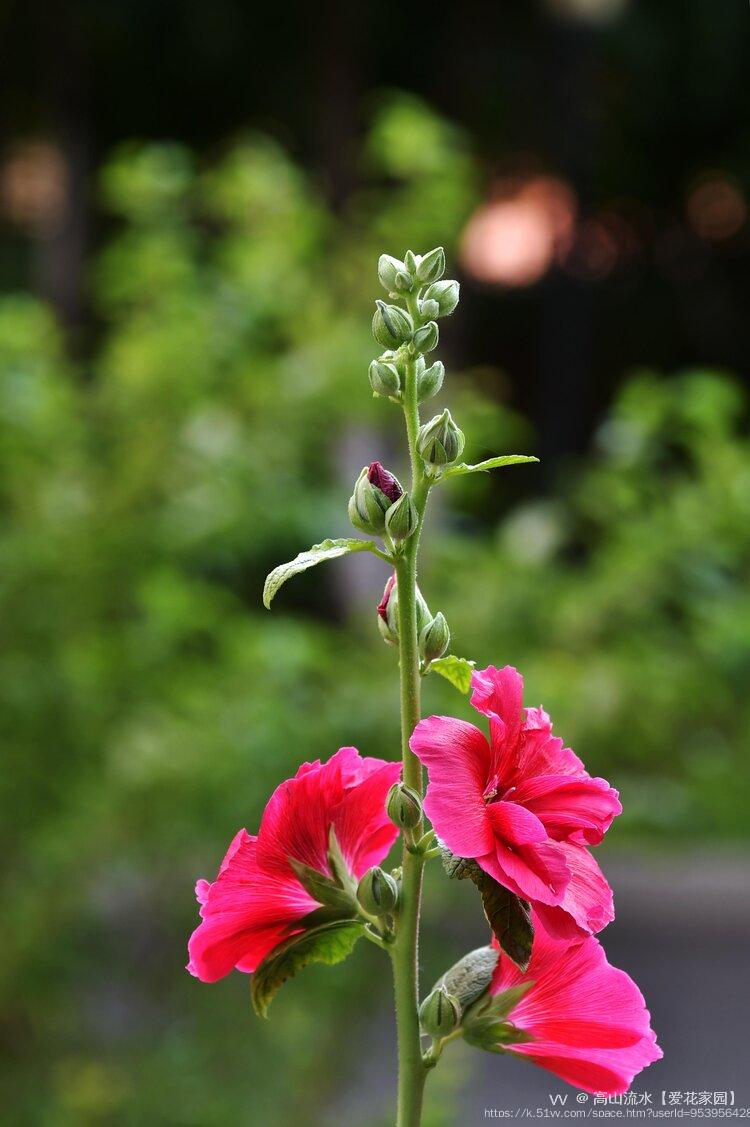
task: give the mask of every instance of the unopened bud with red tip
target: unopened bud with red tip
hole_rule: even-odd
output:
[[[356,893],[358,903],[368,915],[379,916],[387,915],[395,909],[398,899],[398,885],[394,878],[379,867],[373,867],[366,872],[359,882]]]
[[[397,782],[389,790],[386,801],[386,811],[391,821],[401,829],[412,829],[418,825],[422,816],[422,806],[420,798],[416,791],[401,782]]]
[[[419,1009],[419,1017],[421,1026],[424,1032],[434,1037],[445,1037],[456,1029],[461,1022],[462,1008],[457,998],[451,994],[442,986],[437,986],[422,1003]]]
[[[450,643],[450,631],[446,620],[442,612],[438,612],[433,619],[420,633],[419,644],[420,653],[425,662],[429,663],[441,657],[447,650]]]
[[[437,311],[429,315],[434,317],[450,315],[455,309],[459,301],[460,289],[459,283],[455,280],[445,280],[434,282],[425,292],[422,304],[422,310],[428,303],[432,303],[437,307]]]
[[[372,330],[375,338],[384,348],[395,349],[412,338],[413,328],[411,317],[397,306],[378,300],[376,304],[377,308],[373,317]]]
[[[398,604],[398,591],[396,578],[395,574],[390,576],[386,583],[382,598],[377,608],[378,620],[378,626],[384,641],[390,644],[397,644],[399,631]],[[419,636],[422,631],[432,620],[432,616],[421,592],[417,586],[416,593],[417,631]]]
[[[386,512],[402,495],[403,491],[397,479],[376,461],[362,470],[355,484],[354,491],[349,501],[348,510],[349,517],[354,527],[366,533],[378,535],[384,533]]]
[[[385,529],[389,536],[396,542],[405,540],[415,532],[419,522],[419,515],[409,494],[404,492],[387,511],[385,515]]]
[[[418,452],[429,466],[440,467],[455,462],[462,452],[465,442],[465,437],[452,418],[447,408],[441,415],[435,417],[419,429],[417,442]]]

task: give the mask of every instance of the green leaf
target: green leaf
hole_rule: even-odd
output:
[[[536,463],[540,460],[533,456],[516,455],[494,456],[475,465],[463,463],[448,468],[442,472],[441,478],[455,477],[477,472],[486,472],[496,468],[525,463]]]
[[[278,566],[270,572],[265,581],[263,593],[263,605],[269,610],[273,599],[282,585],[290,578],[322,562],[355,552],[377,550],[376,542],[352,538],[342,538],[338,539],[327,539],[298,554],[294,559]]]
[[[463,1008],[467,1007],[483,994],[489,986],[499,957],[497,950],[490,946],[484,946],[470,952],[455,963],[438,981],[433,989],[444,986],[447,991],[459,1000]]]
[[[457,857],[442,846],[443,865],[448,875],[454,879],[471,879],[480,892],[484,914],[501,948],[521,970],[526,970],[530,960],[534,935],[529,903],[503,887],[481,868],[474,859]]]
[[[447,655],[431,662],[429,668],[439,674],[451,683],[462,693],[468,694],[471,687],[471,676],[477,662],[452,655]]]
[[[362,922],[355,920],[341,920],[330,922],[292,937],[275,949],[261,963],[251,977],[251,997],[254,1010],[259,1017],[266,1017],[270,1002],[283,984],[300,970],[313,962],[334,965],[344,960],[350,953],[363,931]]]

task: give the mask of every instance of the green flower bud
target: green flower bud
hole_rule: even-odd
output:
[[[398,886],[395,879],[378,867],[372,867],[364,874],[358,885],[356,894],[358,902],[367,914],[377,916],[383,916],[393,911],[396,906],[398,898]]]
[[[420,634],[419,643],[420,654],[426,662],[430,662],[440,657],[447,651],[450,641],[450,631],[446,620],[442,612],[438,612],[430,624],[425,627]]]
[[[416,530],[418,523],[418,513],[408,493],[404,493],[387,511],[385,515],[385,527],[387,532],[394,541],[401,541],[407,539]]]
[[[413,288],[413,281],[408,270],[403,262],[391,256],[384,254],[378,260],[378,276],[381,283],[387,292],[407,293]]]
[[[429,303],[435,303],[439,310],[429,315],[434,317],[450,315],[454,310],[459,302],[460,286],[457,280],[442,280],[432,284],[425,293],[422,308]]]
[[[348,516],[355,528],[368,534],[382,534],[385,529],[385,514],[402,495],[401,484],[376,461],[363,469],[358,478],[348,505]]]
[[[417,258],[411,250],[408,249],[404,257],[404,264],[407,270],[410,274],[414,274],[417,269]]]
[[[445,271],[445,253],[443,247],[437,247],[421,257],[416,267],[416,276],[418,280],[424,284],[429,284],[434,282],[441,278]]]
[[[417,374],[417,391],[418,401],[421,402],[436,395],[442,386],[445,373],[443,362],[437,361],[429,367]]]
[[[441,415],[437,415],[421,427],[417,437],[416,445],[427,465],[447,465],[456,461],[464,447],[465,440],[464,433],[454,424],[449,410],[445,409]]]
[[[428,465],[438,467],[452,463],[459,457],[463,450],[465,442],[465,437],[452,418],[447,408],[441,415],[435,417],[419,429],[417,444],[418,451]]]
[[[434,300],[425,300],[421,302],[420,309],[422,316],[429,319],[433,319],[440,316],[440,307],[438,302]]]
[[[420,798],[416,791],[400,782],[396,782],[389,790],[386,801],[386,811],[391,821],[400,828],[414,828],[419,824],[422,814],[422,806]]]
[[[374,393],[384,397],[398,397],[401,390],[401,382],[399,373],[395,365],[374,359],[369,366],[369,381]]]
[[[443,1037],[449,1035],[461,1022],[462,1010],[459,1001],[442,986],[434,988],[421,1005],[419,1011],[420,1024],[424,1032],[434,1037]]]
[[[397,306],[387,304],[379,299],[376,303],[377,308],[372,320],[372,329],[375,339],[386,348],[397,348],[402,344],[411,339],[413,330],[411,319],[404,311]]]
[[[429,352],[435,349],[438,343],[439,337],[439,330],[436,321],[430,321],[415,332],[412,338],[412,342],[415,350],[421,353]]]

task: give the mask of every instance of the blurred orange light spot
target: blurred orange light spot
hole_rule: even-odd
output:
[[[54,144],[41,141],[28,141],[15,146],[0,168],[0,202],[3,210],[12,222],[29,227],[40,237],[45,237],[54,231],[64,216],[66,204],[67,180],[67,168],[63,154]]]
[[[557,253],[570,239],[575,219],[576,203],[572,190],[562,181],[555,178],[538,176],[524,181],[505,181],[498,186],[494,199],[480,208],[469,221],[463,235],[461,249],[462,262],[468,273],[481,281],[515,287],[530,285],[539,280],[550,267]]]
[[[686,202],[686,210],[689,223],[699,237],[709,240],[721,240],[729,238],[739,231],[747,219],[747,205],[743,195],[737,184],[724,174],[709,174],[690,189]]]

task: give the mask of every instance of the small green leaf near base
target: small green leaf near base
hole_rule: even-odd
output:
[[[447,680],[462,693],[468,694],[471,687],[471,676],[476,664],[475,661],[451,655],[447,655],[431,662],[429,668]]]
[[[268,1008],[276,993],[285,982],[306,966],[314,962],[333,965],[345,960],[364,931],[362,923],[356,920],[341,920],[327,923],[294,936],[273,950],[261,963],[253,974],[251,981],[251,997],[254,1010],[259,1017],[266,1017]]]

